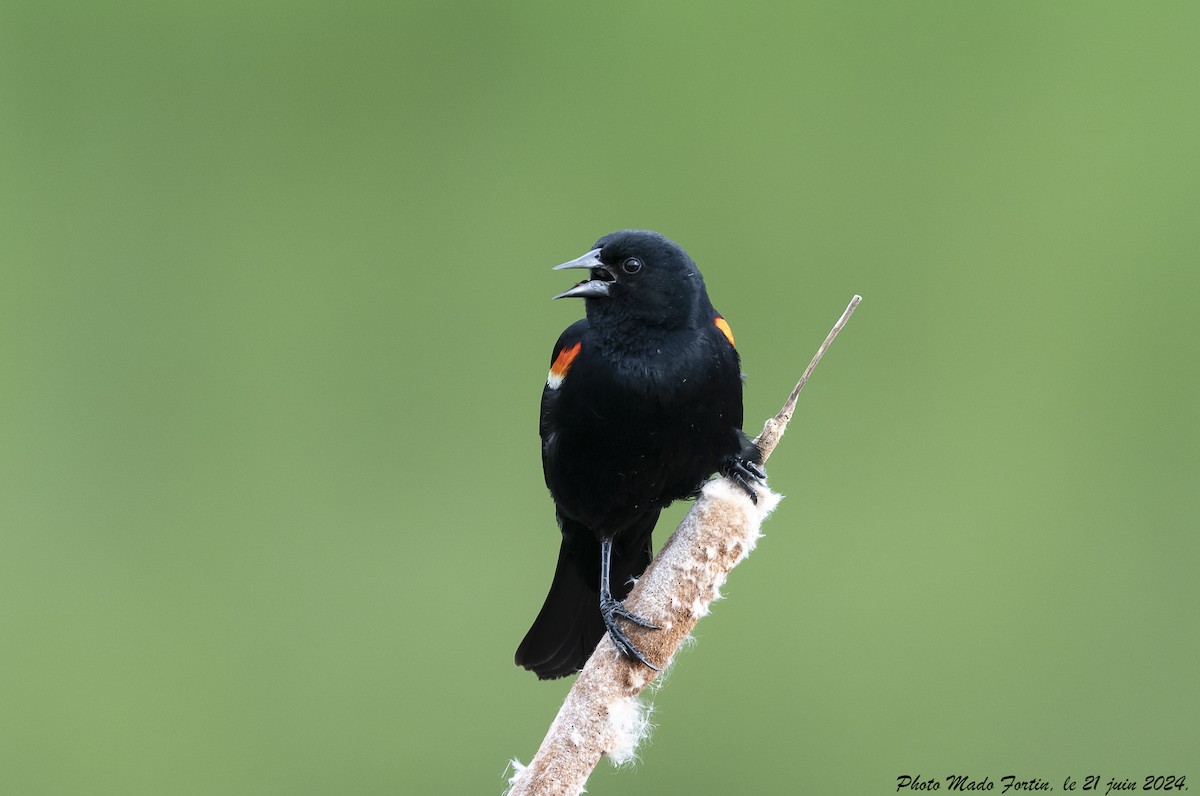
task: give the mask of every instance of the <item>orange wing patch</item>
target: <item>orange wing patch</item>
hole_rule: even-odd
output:
[[[719,315],[717,315],[714,320],[714,324],[724,335],[728,340],[731,346],[735,346],[734,337],[730,325],[724,318]]]
[[[562,385],[563,381],[573,362],[580,352],[582,343],[577,341],[574,346],[560,350],[555,359],[550,369],[546,385],[551,389],[557,389]]]

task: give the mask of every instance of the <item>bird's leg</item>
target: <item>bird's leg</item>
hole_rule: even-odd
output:
[[[730,457],[723,462],[720,469],[720,474],[731,479],[747,493],[753,503],[757,504],[757,496],[754,485],[763,483],[766,478],[766,474],[761,468],[758,458],[758,449],[750,443],[745,450],[738,454]]]
[[[658,667],[652,664],[617,625],[616,618],[621,617],[641,627],[652,630],[658,630],[657,626],[630,612],[624,606],[624,602],[613,599],[610,588],[610,562],[612,550],[612,539],[602,538],[601,546],[600,608],[603,620],[610,636],[618,650],[627,657],[636,659],[649,668],[658,671]]]

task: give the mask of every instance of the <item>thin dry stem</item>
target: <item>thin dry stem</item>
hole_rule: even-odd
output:
[[[764,464],[782,437],[793,415],[799,395],[816,366],[849,319],[863,298],[856,293],[815,354],[781,409],[775,416],[766,421],[762,432],[754,441],[761,453]]]

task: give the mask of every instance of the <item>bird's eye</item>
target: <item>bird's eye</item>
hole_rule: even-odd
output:
[[[631,257],[624,260],[621,265],[623,271],[628,274],[634,274],[638,272],[642,269],[643,265],[642,261],[635,257]]]

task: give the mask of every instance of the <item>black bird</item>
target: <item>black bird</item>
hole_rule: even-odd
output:
[[[661,510],[674,500],[692,497],[716,470],[734,479],[754,498],[753,482],[764,479],[759,452],[742,431],[742,376],[730,326],[711,305],[700,271],[681,247],[654,231],[624,230],[600,238],[588,253],[555,269],[588,269],[590,277],[554,298],[584,297],[587,317],[567,327],[555,345],[541,403],[540,430],[545,481],[554,500],[562,538],[554,579],[541,611],[516,652],[515,662],[546,680],[579,671],[607,629],[620,652],[655,669],[618,626],[617,617],[653,629],[653,625],[625,610],[622,600],[652,559],[651,535]]]

